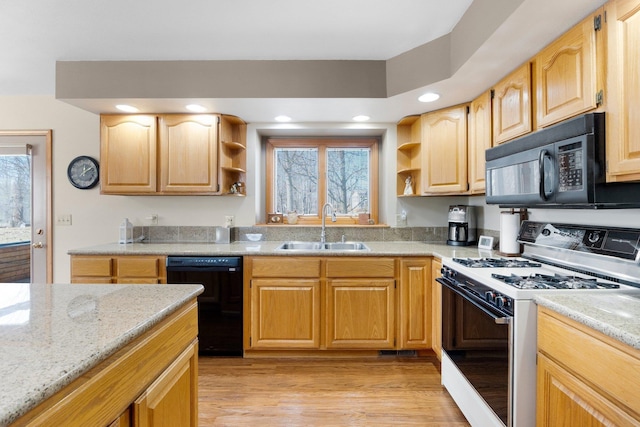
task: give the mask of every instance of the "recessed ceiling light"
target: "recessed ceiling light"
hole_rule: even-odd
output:
[[[133,106],[124,104],[118,104],[120,105],[116,105],[116,108],[123,112],[134,113],[139,112],[139,109]]]
[[[206,112],[207,110],[207,108],[201,105],[197,104],[190,104],[184,107],[190,111],[198,113]]]
[[[353,120],[358,122],[362,122],[367,121],[371,118],[370,117],[365,115],[358,115],[354,117],[353,116]]]
[[[280,115],[274,118],[274,119],[279,122],[289,122],[292,120],[291,117],[284,115]]]
[[[432,102],[438,100],[440,97],[440,95],[436,93],[429,92],[420,96],[418,99],[421,102]]]

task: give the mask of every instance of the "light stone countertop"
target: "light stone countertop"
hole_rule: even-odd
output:
[[[476,246],[450,246],[443,243],[428,243],[413,241],[364,241],[371,251],[341,251],[313,250],[305,251],[276,249],[283,241],[268,241],[250,242],[242,241],[228,244],[198,243],[141,243],[125,244],[111,243],[69,250],[67,254],[74,255],[177,255],[210,256],[246,256],[251,255],[304,256],[436,256],[440,258],[447,257],[479,257],[479,252]]]
[[[91,285],[2,283],[0,287],[0,361],[0,427],[9,424],[155,325],[202,292],[202,285]]]
[[[607,293],[587,293],[564,295],[541,294],[534,299],[537,304],[548,308],[637,349],[640,350],[640,289]]]

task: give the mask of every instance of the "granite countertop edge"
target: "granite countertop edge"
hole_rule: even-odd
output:
[[[199,285],[189,285],[193,289],[183,294],[153,314],[143,319],[133,327],[123,332],[117,337],[92,353],[85,356],[70,369],[63,370],[60,376],[54,381],[32,386],[31,391],[24,395],[20,396],[20,402],[0,409],[0,426],[9,425],[52,396],[93,368],[161,322],[189,301],[196,298],[204,289]],[[180,285],[181,290],[186,290],[187,287]],[[127,285],[131,287],[140,285]],[[110,285],[99,285],[104,287]]]
[[[440,258],[449,257],[469,257],[478,256],[478,248],[474,246],[451,246],[441,242],[401,241],[364,241],[370,250],[357,251],[339,250],[285,250],[277,249],[284,241],[264,241],[254,242],[240,241],[227,244],[203,243],[140,243],[126,244],[110,243],[68,250],[68,255],[154,255],[199,256],[319,256],[327,257],[350,256],[368,257],[381,256],[435,256]]]
[[[545,307],[601,333],[617,340],[640,351],[640,326],[635,319],[640,317],[640,290],[613,292],[606,294],[588,294],[567,296],[541,295],[535,296],[534,301],[540,306]],[[613,309],[601,308],[614,299],[626,298],[630,296],[637,300],[631,302],[617,313]]]

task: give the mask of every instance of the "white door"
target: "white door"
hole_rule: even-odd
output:
[[[51,209],[51,131],[0,131],[0,266],[0,282],[14,282],[51,283],[53,275],[52,268]]]

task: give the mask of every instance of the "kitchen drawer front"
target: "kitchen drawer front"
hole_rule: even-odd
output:
[[[320,270],[321,261],[319,258],[307,257],[257,257],[252,259],[252,268],[251,266],[252,277],[274,277],[283,278],[294,277],[319,278],[321,269]]]
[[[117,275],[119,278],[124,277],[143,277],[156,278],[160,276],[160,265],[161,258],[155,257],[142,257],[128,256],[126,257],[121,257],[117,259]]]
[[[538,348],[540,352],[545,353],[597,389],[604,389],[604,394],[612,397],[640,415],[640,401],[637,397],[637,388],[640,383],[640,351],[635,349],[587,327],[582,324],[558,315],[544,308],[540,308],[538,319]]]
[[[348,277],[365,278],[372,277],[381,278],[386,277],[391,278],[395,277],[395,259],[391,258],[359,258],[353,257],[351,258],[345,258],[327,259],[326,266],[326,277]]]
[[[71,268],[72,276],[95,277],[110,277],[112,274],[112,261],[111,257],[102,257],[80,256],[71,256]]]

